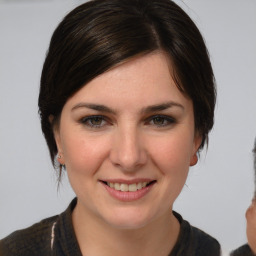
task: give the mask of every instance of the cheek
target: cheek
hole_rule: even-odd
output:
[[[109,144],[106,140],[100,139],[95,140],[95,138],[88,136],[85,138],[77,133],[76,137],[70,138],[67,137],[64,141],[68,143],[64,143],[64,147],[63,151],[65,159],[65,163],[68,173],[74,173],[82,175],[89,175],[95,173],[106,157],[108,153],[108,144]]]
[[[178,175],[182,175],[183,172],[187,173],[190,163],[191,156],[193,153],[193,141],[190,136],[186,136],[186,134],[181,134],[181,136],[171,136],[159,139],[151,144],[151,155],[154,162],[158,165],[159,169],[167,175],[176,173]]]
[[[189,169],[191,151],[187,148],[191,148],[191,143],[188,143],[189,140],[180,140],[176,136],[167,138],[158,140],[159,146],[152,147],[151,156],[152,161],[153,160],[154,164],[157,168],[161,174],[159,180],[159,184],[161,184],[161,190],[159,190],[159,198],[163,198],[165,202],[161,206],[163,211],[172,207],[174,202],[179,195],[186,181]]]

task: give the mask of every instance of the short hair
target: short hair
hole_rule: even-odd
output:
[[[79,6],[69,13],[59,24],[52,36],[49,48],[42,71],[38,104],[42,130],[48,146],[53,164],[57,153],[57,148],[53,132],[53,126],[57,124],[63,107],[68,99],[76,92],[94,78],[114,67],[134,57],[144,55],[159,50],[165,53],[169,58],[174,70],[172,76],[177,86],[181,92],[192,100],[194,109],[195,129],[202,137],[201,150],[208,139],[208,134],[214,124],[214,112],[216,97],[216,89],[214,76],[208,52],[204,40],[197,27],[188,15],[176,4],[170,0],[93,0]],[[49,122],[50,115],[54,117],[53,122]]]

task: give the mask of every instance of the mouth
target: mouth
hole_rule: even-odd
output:
[[[155,182],[156,184],[156,180],[148,181],[139,182],[133,183],[127,184],[129,183],[113,182],[101,181],[103,180],[100,181],[109,187],[117,191],[126,192],[135,192],[143,189],[147,187],[152,186]]]

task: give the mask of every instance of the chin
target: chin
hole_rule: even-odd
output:
[[[109,217],[104,219],[110,224],[108,225],[112,226],[113,228],[120,229],[133,230],[142,228],[148,225],[153,220],[153,216],[145,213],[146,212],[142,213],[137,210],[138,211],[133,211],[125,209],[121,210],[123,211],[113,211]]]

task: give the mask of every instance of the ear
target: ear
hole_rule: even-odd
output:
[[[190,161],[190,166],[193,166],[197,164],[198,160],[198,157],[196,152],[191,158]]]
[[[53,133],[54,137],[58,152],[57,157],[57,161],[62,165],[66,164],[65,163],[64,155],[63,153],[61,140],[60,133],[59,123],[57,123],[53,124],[54,116],[52,115],[49,116],[49,121],[52,125]]]
[[[198,160],[198,150],[202,142],[202,136],[198,134],[196,134],[194,138],[194,146],[191,157],[190,162],[190,166],[193,166],[197,164]]]

